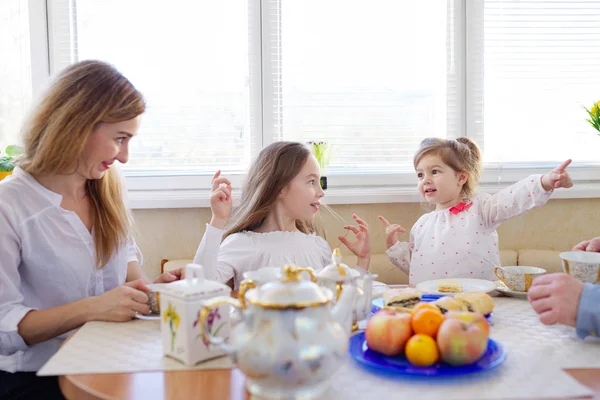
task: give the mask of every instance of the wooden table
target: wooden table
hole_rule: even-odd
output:
[[[238,369],[228,370],[165,371],[153,372],[109,374],[79,375],[69,375],[59,377],[59,383],[62,391],[69,400],[80,399],[84,400],[111,399],[176,399],[180,400],[191,399],[199,400],[204,399],[217,400],[224,399],[241,400],[250,398],[244,387],[245,377]],[[591,389],[595,392],[594,397],[586,397],[600,400],[600,369],[571,369],[566,371],[577,380]]]

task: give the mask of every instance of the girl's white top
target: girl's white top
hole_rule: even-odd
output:
[[[96,255],[93,237],[76,213],[61,208],[62,196],[47,189],[36,181],[31,175],[19,168],[15,168],[13,175],[0,182],[0,370],[12,372],[19,371],[37,371],[60,347],[68,333],[28,347],[18,332],[18,324],[29,311],[53,308],[92,296],[98,296],[126,282],[127,263],[137,260],[137,248],[132,238],[115,252],[107,264],[99,270],[96,265]]]
[[[553,191],[546,192],[541,185],[541,175],[532,175],[493,195],[485,194],[477,194],[470,199],[473,203],[469,209],[455,214],[448,209],[431,212],[420,217],[411,230],[409,242],[397,242],[386,252],[392,263],[409,275],[409,283],[413,285],[423,281],[448,278],[476,278],[496,281],[492,265],[483,258],[500,267],[497,228],[502,222],[545,204]]]
[[[305,234],[299,231],[295,232],[276,231],[265,233],[246,231],[230,235],[221,243],[224,231],[207,224],[205,232],[194,259],[194,263],[204,266],[206,278],[222,282],[226,282],[233,277],[236,290],[243,279],[242,274],[247,271],[256,270],[265,267],[282,267],[289,264],[312,268],[318,270],[331,263],[331,248],[325,239],[315,234]]]

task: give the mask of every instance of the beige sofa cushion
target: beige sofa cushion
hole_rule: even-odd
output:
[[[559,255],[560,251],[526,249],[519,249],[518,265],[527,266],[532,266],[546,269],[547,273],[563,272],[561,259]]]
[[[500,250],[500,259],[502,266],[513,266],[518,265],[518,255],[517,251],[513,250]]]
[[[188,263],[192,263],[194,261],[191,259],[180,259],[178,260],[172,260],[168,261],[163,264],[163,272],[167,272],[178,269],[178,268],[185,267]]]

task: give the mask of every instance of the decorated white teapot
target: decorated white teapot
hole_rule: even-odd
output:
[[[333,250],[332,259],[332,263],[327,266],[317,273],[317,281],[319,285],[323,286],[335,291],[335,302],[341,302],[341,294],[345,291],[350,291],[355,293],[352,297],[352,311],[351,320],[345,322],[345,326],[349,329],[357,329],[358,321],[364,320],[368,317],[372,307],[372,284],[374,279],[378,275],[373,275],[359,268],[355,269],[351,268],[347,265],[342,263],[341,251],[337,248]],[[349,295],[346,299],[350,298]]]
[[[281,280],[266,283],[256,288],[251,280],[242,282],[238,300],[228,297],[221,297],[206,301],[201,312],[200,325],[206,340],[226,350],[239,369],[247,375],[247,389],[257,396],[281,398],[318,396],[327,390],[331,377],[345,360],[348,344],[348,331],[341,325],[352,312],[352,292],[343,292],[335,307],[332,302],[334,295],[332,291],[317,285],[311,269],[292,266],[284,266]],[[211,335],[207,328],[208,318],[212,311],[226,303],[239,309],[242,317],[232,330],[228,344],[221,338]],[[312,281],[301,280],[301,272],[309,272]]]
[[[205,279],[203,267],[195,264],[187,264],[185,271],[185,279],[169,283],[148,285],[154,291],[160,293],[161,331],[164,354],[179,360],[189,365],[224,355],[223,349],[213,349],[209,342],[203,340],[198,326],[200,313],[205,300],[221,296],[229,296],[231,289],[226,285],[218,282]],[[230,335],[230,320],[227,306],[214,309],[209,319],[207,328],[215,335],[225,339]]]

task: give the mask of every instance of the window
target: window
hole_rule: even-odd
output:
[[[456,63],[461,62],[450,57],[455,45],[452,14],[448,9],[454,2],[436,1],[433,8],[431,2],[386,0],[308,0],[298,1],[274,0],[269,2],[269,15],[276,15],[269,30],[269,48],[281,50],[270,54],[269,64],[274,66],[266,78],[274,90],[270,98],[273,118],[267,122],[272,128],[273,140],[325,140],[334,144],[336,150],[332,168],[347,171],[381,170],[386,171],[413,171],[412,159],[415,148],[424,137],[454,137],[458,135],[457,126],[447,122],[457,118],[458,103],[447,100],[457,98]]]
[[[237,187],[252,158],[266,145],[276,140],[328,140],[337,148],[330,170],[328,199],[341,202],[417,200],[412,156],[421,138],[432,136],[453,138],[464,135],[475,138],[484,150],[485,171],[482,182],[501,187],[532,172],[545,172],[549,166],[570,157],[575,161],[571,171],[577,181],[597,181],[600,158],[600,138],[586,122],[582,105],[589,106],[600,97],[600,3],[594,0],[403,0],[174,0],[170,2],[135,0],[46,0],[48,28],[42,33],[30,23],[31,41],[49,43],[47,48],[32,46],[31,56],[46,52],[50,70],[45,79],[75,61],[92,58],[113,62],[146,96],[149,104],[138,137],[132,144],[130,162],[124,167],[130,191],[150,200],[143,205],[180,206],[203,205],[212,172],[221,168]],[[6,115],[19,120],[19,112],[7,112],[7,104],[23,110],[27,102],[26,82],[17,75],[27,69],[28,53],[10,46],[18,61],[0,66],[0,81],[12,84],[0,93],[0,136],[6,131]],[[10,10],[10,29],[3,23],[0,29],[18,32],[13,26],[27,22],[25,0],[10,0],[0,6],[0,18]],[[34,94],[41,86],[33,79]]]
[[[220,168],[233,172],[242,172],[262,146],[274,140],[328,140],[337,148],[332,168],[338,171],[410,171],[413,150],[422,138],[429,136],[457,136],[456,124],[446,124],[459,118],[455,92],[459,90],[456,64],[461,60],[448,57],[455,40],[450,2],[438,0],[435,9],[422,2],[400,2],[393,0],[374,0],[366,8],[363,0],[295,1],[228,1],[218,2],[179,0],[166,7],[158,3],[135,0],[123,1],[55,0],[53,10],[55,44],[53,69],[57,71],[78,60],[93,58],[113,62],[147,96],[149,105],[126,170],[143,172],[156,171],[208,173]],[[254,9],[261,4],[265,18],[256,20]],[[252,36],[252,32],[262,23],[262,35]],[[106,30],[107,23],[120,28]],[[256,117],[262,118],[259,124],[252,122]],[[138,18],[141,6],[145,17]],[[366,29],[355,29],[362,24]]]
[[[55,2],[53,10],[57,38],[53,63],[54,70],[59,70],[76,61],[88,59],[98,59],[112,63],[146,96],[148,108],[143,118],[138,137],[131,144],[130,161],[123,168],[130,173],[142,172],[151,173],[212,173],[220,168],[232,172],[241,172],[250,164],[252,139],[260,136],[250,125],[250,70],[248,54],[249,31],[248,5],[246,1],[213,1],[179,0],[168,3],[142,0],[72,0]]]
[[[600,159],[600,139],[585,120],[586,114],[581,105],[588,107],[600,99],[600,4],[597,0],[579,1],[552,1],[486,0],[480,4],[473,3],[473,14],[479,14],[483,24],[475,27],[473,37],[476,52],[483,50],[483,68],[474,68],[474,79],[483,81],[483,97],[474,97],[474,106],[482,109],[486,161],[502,163],[534,163],[563,160],[570,157],[581,163],[597,163]],[[483,79],[478,75],[483,72]]]
[[[29,17],[27,0],[5,0],[0,3],[0,52],[3,60],[0,65],[0,151],[4,151],[6,145],[14,143],[18,140],[18,136],[24,116],[31,101],[31,71],[29,35]]]

